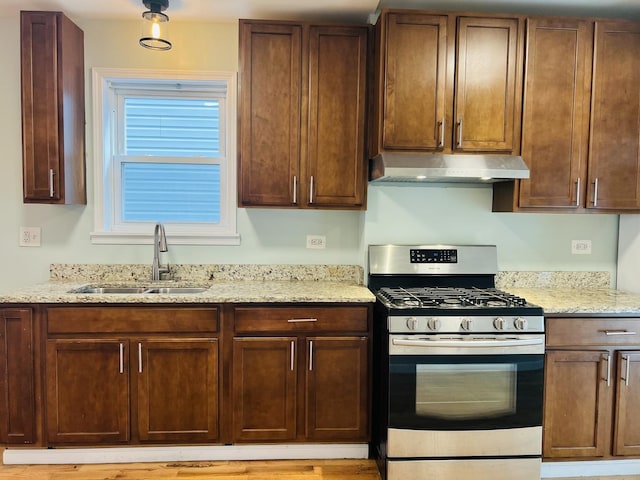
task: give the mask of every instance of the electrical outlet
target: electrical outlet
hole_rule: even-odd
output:
[[[572,254],[592,254],[592,244],[591,240],[572,240],[571,249]]]
[[[20,246],[39,247],[41,244],[41,227],[20,227],[20,233],[19,244]]]
[[[306,249],[326,249],[326,236],[320,235],[307,235],[306,240]]]

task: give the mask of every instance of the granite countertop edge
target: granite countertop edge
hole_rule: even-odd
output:
[[[153,294],[143,293],[121,294],[73,293],[78,289],[96,284],[88,282],[51,281],[5,293],[0,293],[0,304],[116,304],[123,303],[149,304],[270,303],[374,303],[375,297],[366,286],[342,282],[328,281],[300,281],[296,280],[278,281],[271,280],[249,281],[238,280],[221,282],[200,283],[196,286],[207,287],[206,291],[199,293],[187,293]],[[182,282],[159,283],[145,282],[144,287],[159,286],[184,286]],[[141,284],[111,282],[110,286],[140,286]]]
[[[506,291],[524,298],[530,303],[542,307],[545,315],[560,316],[564,314],[569,315],[623,315],[627,316],[636,315],[640,316],[640,294],[608,288],[567,288],[529,287],[525,288],[507,287]]]

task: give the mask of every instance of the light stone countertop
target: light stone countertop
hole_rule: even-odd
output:
[[[620,315],[625,316],[640,315],[640,294],[632,293],[606,288],[551,288],[547,287],[539,288],[526,288],[506,287],[506,291],[525,298],[528,302],[542,307],[546,315],[560,316],[565,315]]]
[[[209,287],[205,292],[190,294],[91,294],[71,293],[69,292],[91,283],[81,283],[52,281],[47,283],[19,289],[0,295],[0,303],[28,304],[43,303],[72,303],[83,304],[106,303],[257,303],[265,302],[328,303],[371,303],[375,301],[373,294],[363,285],[326,281],[276,281],[272,280],[248,281],[232,281],[210,282],[206,285],[196,284]],[[181,283],[148,283],[144,286],[180,286]],[[111,285],[124,286],[123,282]],[[140,286],[140,283],[127,285]]]

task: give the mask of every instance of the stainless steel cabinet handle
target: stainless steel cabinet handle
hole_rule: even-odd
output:
[[[313,342],[311,339],[309,342],[309,371],[313,371]]]
[[[124,373],[124,347],[123,343],[119,343],[119,373],[122,374]]]
[[[625,374],[622,378],[625,382],[626,387],[627,386],[629,385],[630,365],[630,357],[627,355],[622,355],[621,357],[622,359],[625,363]]]
[[[297,176],[294,175],[293,180],[293,204],[297,204]]]
[[[461,148],[462,146],[462,140],[463,126],[463,122],[461,118],[458,122],[458,130],[457,143],[457,147]]]
[[[606,376],[605,378],[608,388],[611,384],[611,367],[610,356],[606,355],[601,358],[606,362]]]
[[[593,192],[593,206],[596,207],[597,207],[598,194],[598,179],[597,177],[593,183],[594,187]]]
[[[439,121],[440,131],[440,140],[439,147],[444,147],[445,135],[445,120],[444,117],[440,123]]]
[[[580,207],[580,193],[581,179],[579,178],[577,178],[576,183],[576,207]]]
[[[291,345],[290,364],[290,370],[292,371],[294,370],[295,350],[295,341],[291,341]]]
[[[313,198],[314,192],[314,176],[311,176],[310,179],[310,190],[309,203],[312,204],[314,200]]]
[[[294,318],[292,319],[288,319],[288,323],[294,323],[313,322],[317,322],[317,318]]]
[[[632,331],[622,330],[604,330],[605,335],[609,336],[626,335],[636,335],[636,332]]]
[[[142,344],[140,343],[138,343],[138,372],[141,373],[143,372],[142,359]]]
[[[52,169],[50,169],[49,174],[49,181],[50,197],[53,198],[54,196],[54,170]]]

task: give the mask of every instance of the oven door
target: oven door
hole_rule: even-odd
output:
[[[448,336],[390,335],[388,457],[430,457],[540,455],[541,449],[544,353],[544,335]]]

